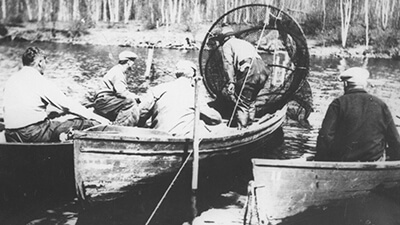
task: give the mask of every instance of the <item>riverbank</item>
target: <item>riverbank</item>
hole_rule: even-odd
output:
[[[140,22],[131,21],[129,24],[117,24],[101,23],[92,28],[80,27],[76,24],[72,25],[65,23],[28,23],[18,26],[6,26],[8,32],[3,38],[14,40],[31,41],[29,42],[44,41],[88,45],[104,45],[130,47],[141,47],[145,48],[149,47],[185,50],[198,50],[211,24],[198,24],[195,29],[187,26],[163,26],[152,29],[148,29]],[[364,46],[357,46],[350,48],[344,49],[340,46],[325,46],[323,40],[319,40],[307,37],[310,55],[321,56],[335,56],[343,58],[359,57],[382,58],[391,58],[390,54],[380,53],[375,53]]]

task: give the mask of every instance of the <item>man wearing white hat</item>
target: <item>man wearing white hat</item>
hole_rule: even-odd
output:
[[[118,64],[111,68],[103,78],[102,88],[95,96],[93,107],[95,108],[94,112],[105,117],[114,122],[114,124],[126,126],[134,126],[138,123],[139,114],[138,103],[139,99],[137,95],[128,91],[127,76],[127,72],[132,69],[134,62],[138,56],[134,52],[125,50],[119,54],[119,60]]]
[[[339,76],[339,80],[344,83],[344,95],[334,100],[330,105],[324,119],[317,139],[317,143],[315,160],[328,161],[372,161],[385,160],[385,156],[390,160],[400,159],[400,138],[391,114],[387,105],[381,100],[365,91],[369,74],[368,70],[360,67],[354,67],[345,71]]]
[[[195,79],[196,71],[196,66],[193,62],[186,60],[180,60],[176,65],[176,80],[170,82],[164,83],[150,89],[140,105],[141,105],[142,120],[145,121],[151,117],[151,127],[158,130],[167,132],[172,135],[185,136],[190,137],[193,133],[193,129],[195,117],[195,97],[194,99],[195,89],[193,79]],[[200,91],[203,91],[203,94],[199,94],[198,98],[201,117],[199,128],[199,131],[201,135],[211,134],[206,125],[216,125],[221,123],[222,119],[218,111],[208,106],[207,102],[211,100],[206,98],[205,91],[206,91],[204,86],[200,86]]]

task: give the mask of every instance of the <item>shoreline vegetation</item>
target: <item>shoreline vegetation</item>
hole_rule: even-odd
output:
[[[343,58],[356,57],[385,58],[400,59],[400,36],[398,31],[400,27],[400,0],[382,1],[356,1],[348,0],[332,1],[310,0],[305,1],[291,0],[226,0],[222,1],[208,0],[107,0],[1,0],[0,5],[0,39],[20,41],[26,40],[31,42],[44,41],[78,44],[107,45],[133,47],[151,47],[190,50],[199,48],[206,33],[213,22],[230,10],[247,5],[269,5],[277,9],[281,9],[296,20],[302,28],[308,41],[308,45],[311,55],[328,56],[332,55]],[[225,18],[221,22],[232,25],[248,19],[249,13],[243,10]],[[256,16],[265,12],[261,10],[252,13]]]
[[[112,26],[108,23],[99,23],[95,28],[88,28],[83,31],[73,31],[68,27],[68,23],[58,23],[56,27],[60,29],[53,29],[54,23],[43,24],[45,23],[33,23],[28,22],[21,24],[12,24],[2,25],[2,29],[6,29],[6,34],[0,37],[0,41],[14,41],[47,42],[64,43],[86,45],[105,45],[125,47],[152,48],[150,47],[181,50],[199,50],[206,33],[211,25],[211,23],[199,25],[196,30],[184,31],[182,27],[177,25],[166,27],[164,26],[152,29],[147,29],[138,21],[130,21],[129,24],[116,23]],[[325,57],[336,56],[341,58],[358,57],[383,58],[395,58],[388,52],[384,53],[373,53],[366,46],[362,45],[354,46],[350,48],[344,48],[339,45],[324,46],[324,41],[316,39],[311,37],[307,37],[307,42],[309,49],[310,55]]]

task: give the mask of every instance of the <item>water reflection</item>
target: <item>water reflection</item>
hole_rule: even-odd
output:
[[[67,95],[83,101],[90,93],[95,91],[100,77],[117,62],[117,55],[124,47],[80,45],[45,43],[34,43],[49,53],[48,69],[46,75],[56,83]],[[288,120],[284,127],[284,143],[269,153],[268,157],[275,158],[288,158],[307,157],[313,155],[318,131],[327,108],[331,101],[343,94],[342,85],[338,80],[340,61],[337,57],[329,57],[323,58],[313,56],[311,60],[311,68],[309,80],[313,93],[315,111],[310,115],[309,119],[312,129],[307,129],[300,126],[296,122]],[[101,210],[103,211],[82,214],[77,218],[79,208],[71,197],[58,205],[51,201],[43,200],[39,206],[35,206],[39,212],[29,214],[22,222],[20,216],[33,208],[29,208],[8,215],[13,219],[6,220],[6,215],[0,215],[0,221],[18,221],[17,224],[26,224],[30,221],[36,220],[35,224],[74,224],[77,220],[79,224],[130,224],[135,217],[142,222],[147,218],[149,210],[158,199],[154,193],[143,193],[133,201],[144,201],[142,204],[130,206],[121,211],[117,211],[118,205],[112,205]],[[367,198],[356,199],[326,208],[314,209],[286,223],[290,224],[399,224],[400,213],[399,204],[390,197],[379,195],[372,195]],[[389,105],[397,125],[400,126],[400,119],[395,116],[400,116],[400,89],[400,61],[385,59],[368,59],[367,63],[363,59],[353,58],[345,60],[348,66],[359,66],[366,63],[371,73],[371,81],[367,91],[381,98]],[[144,93],[147,87],[174,79],[172,67],[178,60],[184,58],[197,61],[198,52],[187,52],[176,50],[155,49],[153,62],[154,66],[150,77],[144,77],[145,65],[148,49],[133,49],[141,57],[135,62],[136,68],[131,73],[129,81],[132,91]],[[225,200],[221,200],[216,193],[230,190],[243,194],[248,181],[251,177],[251,165],[245,165],[231,172],[231,177],[212,181],[219,181],[221,189],[211,193],[207,190],[200,202],[203,206],[203,210],[223,205]],[[20,59],[23,52],[31,43],[6,42],[0,44],[0,90],[10,75],[21,67]],[[182,206],[189,207],[187,195],[178,188],[155,220],[160,224],[176,224],[186,220],[188,211],[182,211]],[[64,212],[59,215],[46,210],[57,208]],[[0,106],[3,98],[0,94]],[[171,217],[177,219],[172,221]]]

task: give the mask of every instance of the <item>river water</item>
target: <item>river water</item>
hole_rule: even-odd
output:
[[[118,54],[125,47],[80,45],[48,43],[34,43],[2,42],[0,46],[0,90],[2,90],[5,82],[10,75],[21,67],[21,55],[27,47],[33,45],[44,49],[49,55],[46,75],[68,95],[82,102],[95,91],[100,83],[99,79],[108,69],[114,65]],[[148,188],[127,202],[116,202],[101,208],[93,208],[82,211],[78,202],[71,193],[50,198],[39,199],[16,209],[5,212],[0,212],[0,224],[140,224],[144,224],[165,189],[161,186]],[[340,63],[340,58],[333,57],[311,57],[311,68],[309,80],[313,93],[314,110],[309,119],[312,128],[304,128],[294,121],[288,120],[283,128],[284,134],[282,144],[271,147],[269,157],[274,158],[295,158],[301,156],[313,155],[318,130],[328,106],[331,101],[343,93],[342,85],[337,79]],[[341,205],[324,208],[297,218],[289,224],[380,224],[384,225],[393,224],[400,224],[400,207],[399,198],[394,197],[392,192],[384,195],[372,194],[366,198],[349,200]],[[387,103],[393,115],[396,125],[400,128],[400,62],[388,59],[370,59],[366,62],[358,58],[345,59],[348,66],[360,66],[365,64],[371,73],[370,83],[367,90],[381,98]],[[133,50],[141,57],[135,62],[136,68],[131,73],[129,83],[133,92],[143,94],[149,86],[168,81],[174,79],[173,73],[173,65],[180,59],[189,59],[197,62],[198,52],[174,50],[155,49],[153,61],[154,67],[149,77],[144,77],[145,65],[148,49],[139,48]],[[198,202],[200,212],[210,208],[222,208],[232,203],[233,199],[237,199],[245,193],[247,183],[251,178],[251,170],[249,165],[244,165],[225,177],[212,180],[215,189],[201,192]],[[150,224],[181,224],[191,216],[190,203],[190,190],[190,182],[179,180],[154,217]],[[4,102],[0,93],[0,105]]]

